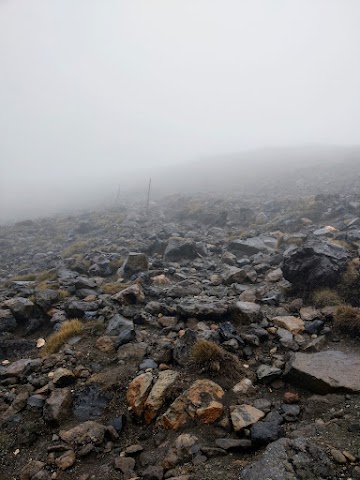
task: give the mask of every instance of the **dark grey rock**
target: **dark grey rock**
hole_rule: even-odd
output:
[[[4,302],[6,307],[9,308],[16,320],[25,320],[29,319],[32,315],[34,310],[34,303],[27,298],[21,297],[15,297],[11,299]]]
[[[66,307],[65,308],[66,312],[70,318],[83,318],[88,312],[92,312],[97,310],[99,305],[95,302],[77,301],[73,301]]]
[[[296,422],[300,413],[301,410],[299,405],[283,404],[280,409],[280,413],[283,417],[285,421],[290,422]]]
[[[236,283],[240,284],[244,282],[246,278],[247,274],[248,273],[244,270],[236,267],[231,266],[227,268],[223,274],[223,280],[226,285],[230,285],[234,283]]]
[[[192,345],[196,342],[197,338],[196,333],[188,328],[182,338],[178,339],[175,345],[173,352],[173,358],[179,365],[184,366],[186,365],[189,359],[191,349]]]
[[[337,391],[360,392],[360,377],[358,372],[360,371],[360,355],[354,352],[350,353],[344,353],[340,351],[332,350],[328,350],[315,353],[296,353],[293,360],[290,365],[290,369],[287,375],[287,379],[291,382],[302,386],[317,393],[328,393]]]
[[[130,277],[135,274],[140,272],[144,272],[149,269],[149,265],[147,256],[143,253],[130,252],[128,255],[121,270],[126,277]]]
[[[278,368],[267,365],[264,364],[259,366],[256,373],[258,378],[261,382],[266,384],[271,382],[277,378],[281,377],[282,371]]]
[[[89,385],[75,395],[73,405],[73,413],[76,418],[83,421],[93,420],[101,416],[108,404],[112,398],[112,394],[104,391],[95,385]]]
[[[37,291],[35,296],[36,300],[36,304],[42,309],[45,311],[49,310],[53,304],[55,304],[59,299],[58,292],[52,289],[46,289],[41,291]]]
[[[196,244],[194,240],[188,238],[176,237],[171,237],[168,242],[167,246],[164,253],[164,258],[166,261],[175,262],[183,260],[192,260],[197,257]]]
[[[117,337],[114,343],[116,349],[117,349],[121,346],[131,342],[136,339],[136,334],[134,329],[128,328],[124,328],[120,334]]]
[[[308,290],[322,286],[326,286],[330,287],[335,285],[340,281],[341,275],[345,268],[349,257],[349,255],[346,249],[338,245],[324,241],[319,241],[309,240],[301,247],[296,249],[285,256],[282,269],[284,278],[301,290]]]
[[[321,320],[316,320],[312,321],[306,321],[304,322],[305,328],[305,332],[311,335],[313,334],[317,334],[320,332],[324,325],[324,322]]]
[[[0,333],[7,332],[12,332],[16,330],[17,326],[17,322],[10,310],[0,310]]]
[[[257,480],[261,479],[278,480],[296,480],[301,478],[303,480],[324,480],[328,478],[332,478],[333,466],[330,460],[324,451],[315,444],[301,437],[294,440],[284,439],[280,439],[268,445],[262,456],[252,464],[244,468],[240,473],[239,480]]]
[[[125,329],[134,329],[134,325],[132,320],[127,319],[121,315],[119,314],[115,314],[110,320],[107,326],[105,334],[109,336],[113,336],[118,335]]]
[[[231,242],[228,246],[228,250],[236,255],[242,256],[245,255],[252,255],[256,254],[260,252],[270,252],[275,250],[276,246],[276,241],[273,237],[263,236],[254,237],[243,240],[235,240]]]
[[[146,359],[140,364],[139,368],[140,370],[144,370],[149,368],[150,369],[154,369],[158,368],[158,365],[154,360],[150,359]]]
[[[251,448],[252,444],[251,440],[247,439],[222,438],[218,439],[216,439],[215,442],[216,446],[225,450],[246,450]]]
[[[257,422],[256,424],[252,425],[250,430],[251,434],[251,440],[255,446],[263,446],[268,444],[277,440],[284,435],[284,430],[282,426],[277,423],[273,422]]]
[[[195,299],[193,297],[189,297],[181,299],[177,307],[177,313],[181,316],[188,318],[197,318],[203,320],[221,321],[228,313],[228,305],[226,300],[222,300],[215,297],[200,296]]]

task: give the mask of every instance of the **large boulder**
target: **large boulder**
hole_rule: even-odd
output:
[[[263,235],[263,236],[254,237],[245,239],[240,239],[234,240],[228,244],[228,251],[229,251],[237,256],[252,255],[256,254],[260,252],[265,252],[267,253],[275,251],[277,241],[272,237]]]
[[[127,257],[124,264],[121,269],[122,273],[127,277],[130,277],[135,274],[149,270],[149,265],[148,261],[147,256],[143,253],[130,252]]]
[[[34,310],[34,303],[27,298],[21,297],[15,297],[11,299],[4,302],[4,305],[10,309],[14,317],[18,320],[25,320],[29,319],[32,315]]]
[[[349,255],[346,249],[338,245],[324,241],[314,240],[310,240],[302,246],[286,255],[285,255],[283,267],[282,267],[284,278],[300,289],[311,289],[323,286],[333,286],[338,283],[349,259]]]
[[[203,320],[220,321],[228,315],[228,304],[226,299],[219,299],[215,297],[203,295],[196,298],[192,297],[185,297],[181,299],[177,306],[177,312],[179,316],[189,318],[195,318]]]
[[[10,310],[6,309],[2,310],[0,310],[0,333],[7,332],[13,332],[17,327],[17,322],[15,318],[12,314]]]
[[[314,353],[295,353],[294,359],[291,365],[291,368],[287,376],[290,381],[303,386],[308,389],[318,393],[326,393],[338,391],[356,392],[360,392],[360,378],[359,374],[360,366],[360,355],[357,353],[344,353],[340,351],[331,350]]]
[[[294,440],[284,438],[270,444],[266,449],[262,456],[249,465],[244,468],[240,474],[239,480],[252,480],[267,479],[275,480],[304,479],[316,479],[320,480],[332,478],[333,470],[333,466],[325,452],[315,444],[310,442],[306,439],[301,437]]]
[[[173,262],[184,260],[192,260],[197,257],[196,244],[194,240],[189,238],[175,237],[171,237],[165,250],[164,256],[165,260]]]

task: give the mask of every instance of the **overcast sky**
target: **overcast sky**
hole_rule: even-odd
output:
[[[63,188],[80,189],[87,184],[107,185],[130,168],[137,171],[150,165],[178,163],[202,156],[268,146],[322,144],[352,145],[360,143],[360,0],[0,0],[0,219],[11,211],[13,207],[35,205],[39,202],[54,203],[67,191]]]

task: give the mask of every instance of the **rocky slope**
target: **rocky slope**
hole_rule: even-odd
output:
[[[359,285],[360,198],[354,184],[350,193],[310,196],[222,195],[174,196],[152,205],[147,216],[141,207],[126,205],[112,210],[92,212],[74,217],[55,217],[0,227],[0,424],[0,478],[31,479],[163,479],[194,480],[223,478],[245,480],[264,478],[280,480],[360,478],[360,414],[358,406],[360,388],[358,336],[360,332]]]

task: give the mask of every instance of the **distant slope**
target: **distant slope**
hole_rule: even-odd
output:
[[[286,148],[257,150],[236,154],[211,156],[189,164],[163,169],[154,180],[155,189],[165,192],[178,191],[189,193],[200,191],[241,191],[254,194],[262,192],[271,193],[271,190],[281,188],[284,193],[316,193],[354,188],[355,182],[358,186],[360,175],[360,147],[347,148],[343,147],[311,147],[307,148]]]

